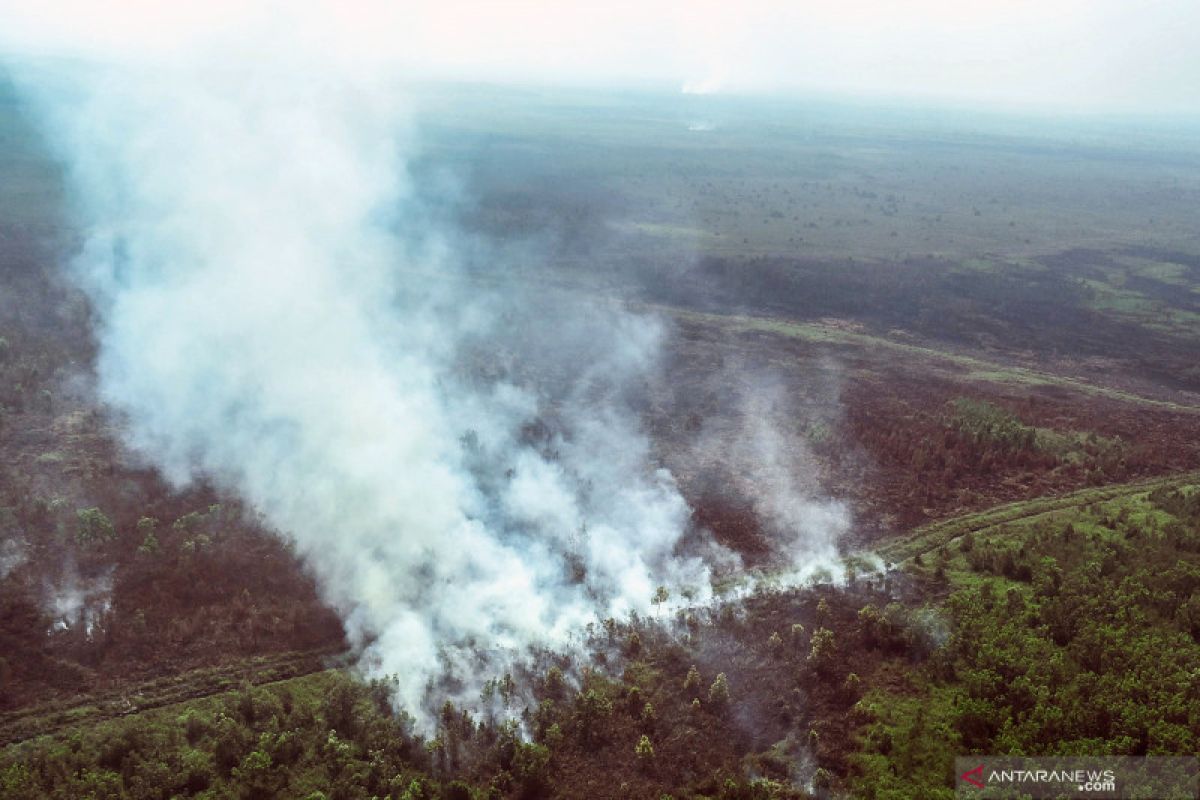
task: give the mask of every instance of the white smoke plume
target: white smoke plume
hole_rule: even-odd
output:
[[[26,80],[70,174],[85,241],[70,270],[97,311],[98,392],[119,421],[128,449],[180,486],[202,478],[241,495],[280,533],[293,538],[372,669],[400,676],[400,700],[417,712],[431,682],[450,675],[468,698],[478,693],[471,677],[502,669],[530,646],[564,647],[589,620],[650,610],[655,587],[666,584],[702,601],[709,594],[708,566],[684,552],[689,512],[669,473],[654,467],[640,425],[623,400],[628,385],[653,365],[660,335],[656,323],[612,309],[591,309],[590,352],[553,396],[496,365],[464,363],[471,346],[490,341],[483,358],[496,358],[522,298],[478,287],[456,273],[452,230],[397,237],[422,221],[420,203],[406,180],[405,159],[412,151],[399,89],[360,70],[309,67],[298,57],[265,62],[243,53],[228,63],[174,61],[66,71],[55,90]],[[551,350],[570,335],[570,308],[542,317],[526,308],[520,323],[546,326],[525,334]]]
[[[777,538],[777,544],[790,566],[789,579],[800,582],[823,570],[834,571],[839,561],[838,542],[850,528],[850,515],[845,503],[825,497],[817,483],[818,471],[807,438],[794,429],[795,418],[781,389],[776,386],[749,393],[745,398],[737,457],[747,465],[751,496],[757,512]]]
[[[821,484],[821,467],[809,441],[830,431],[840,407],[838,369],[831,361],[808,373],[807,398],[802,399],[772,371],[740,362],[712,375],[730,408],[706,423],[691,448],[690,457],[700,463],[707,463],[726,475],[728,498],[745,500],[752,508],[771,551],[765,576],[750,577],[735,586],[734,597],[761,586],[780,588],[802,585],[813,580],[841,582],[845,576],[845,564],[838,546],[851,526],[851,511],[844,502],[830,497]]]
[[[90,579],[81,578],[69,564],[55,584],[45,586],[44,606],[53,618],[48,633],[71,631],[89,639],[102,627],[111,608],[111,593],[112,585],[111,574],[106,574]]]

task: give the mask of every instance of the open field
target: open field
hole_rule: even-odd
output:
[[[615,240],[601,231],[611,224],[627,232],[638,252],[692,253],[696,256],[781,256],[902,261],[906,257],[934,254],[960,260],[1021,259],[1062,250],[1137,245],[1194,249],[1200,242],[1184,208],[1197,197],[1200,151],[1189,129],[1163,125],[1156,128],[1131,121],[1086,119],[1046,121],[942,110],[875,107],[811,98],[752,98],[555,92],[548,89],[506,90],[485,86],[435,87],[417,95],[429,165],[454,162],[472,184],[476,218],[488,226]]]
[[[836,319],[813,322],[797,322],[743,315],[724,315],[675,309],[659,306],[649,308],[687,322],[717,326],[733,334],[761,332],[799,339],[812,344],[878,349],[908,361],[922,361],[929,371],[967,383],[1023,384],[1029,386],[1053,386],[1086,395],[1092,395],[1184,413],[1200,413],[1200,405],[1185,404],[1140,395],[1066,376],[963,354],[947,349],[918,345],[907,341],[866,334]]]

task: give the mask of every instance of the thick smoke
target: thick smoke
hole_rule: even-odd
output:
[[[128,452],[179,486],[204,480],[243,497],[277,533],[293,539],[371,670],[399,676],[401,702],[418,713],[432,683],[463,701],[476,698],[480,681],[507,669],[534,647],[570,648],[592,620],[652,612],[657,587],[666,586],[673,603],[709,601],[712,572],[736,569],[740,559],[691,527],[689,510],[669,472],[658,467],[637,413],[657,372],[663,330],[655,319],[628,313],[613,303],[529,283],[529,270],[506,282],[503,259],[537,255],[527,248],[495,253],[448,223],[454,180],[415,185],[407,169],[419,146],[389,60],[378,49],[360,59],[353,47],[322,48],[318,24],[190,47],[169,58],[156,49],[104,68],[67,64],[19,75],[68,171],[82,243],[69,272],[91,301],[96,321],[98,394],[115,417]],[[744,464],[758,509],[799,576],[832,559],[847,516],[841,506],[814,501],[809,487],[796,484],[796,449],[780,447],[778,412],[747,407],[733,460]]]
[[[241,494],[281,533],[294,539],[373,668],[400,676],[402,701],[416,710],[430,681],[448,674],[462,678],[503,668],[531,645],[568,646],[573,633],[598,617],[648,611],[659,584],[704,600],[709,571],[700,558],[683,554],[689,513],[669,474],[653,467],[648,444],[624,399],[640,374],[653,367],[660,333],[654,321],[592,307],[585,337],[572,332],[573,310],[543,298],[544,326],[515,337],[512,309],[526,306],[516,295],[482,288],[456,272],[453,231],[410,232],[426,217],[405,176],[405,156],[413,151],[396,88],[370,80],[301,70],[258,69],[239,66],[125,68],[71,75],[65,90],[42,92],[47,120],[68,165],[86,238],[71,270],[97,310],[98,391],[119,420],[129,450],[180,486],[202,478]],[[578,359],[544,358],[559,374],[553,394],[503,361],[505,339],[553,347],[586,338]],[[526,309],[516,326],[540,319]]]

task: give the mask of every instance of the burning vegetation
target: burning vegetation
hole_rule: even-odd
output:
[[[1167,134],[1142,148],[1106,129],[1077,141],[967,129],[953,134],[909,119],[714,97],[720,81],[691,82],[684,97],[646,98],[394,85],[385,59],[279,31],[269,57],[216,62],[209,44],[96,66],[16,58],[0,97],[0,537],[0,796],[15,798],[297,797],[308,800],[542,798],[688,800],[952,797],[955,754],[1168,755],[1200,749],[1200,341],[1196,242],[1186,234],[1200,182],[1194,151]],[[1036,189],[1045,169],[1074,176],[1072,202]]]

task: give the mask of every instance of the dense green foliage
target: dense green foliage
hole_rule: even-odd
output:
[[[409,733],[408,720],[391,712],[391,697],[383,683],[361,684],[334,671],[267,687],[245,689],[222,696],[155,711],[10,748],[0,763],[0,796],[16,800],[24,798],[158,798],[182,795],[205,797],[243,797],[350,798],[393,795],[412,799],[436,796],[435,789],[425,790],[429,757]]]
[[[954,755],[968,752],[1044,755],[1192,753],[1200,743],[1200,491],[1167,486],[1004,521],[962,535],[907,564],[920,592],[906,598],[875,584],[880,576],[866,573],[847,589],[753,596],[737,613],[730,606],[676,620],[673,634],[655,619],[597,625],[588,641],[596,667],[550,657],[537,669],[488,681],[472,714],[445,702],[426,737],[415,736],[409,717],[396,713],[390,685],[328,672],[150,711],[9,747],[0,758],[0,796],[18,798],[298,797],[355,799],[605,797],[746,800],[824,796],[824,787],[870,798],[952,797]],[[795,771],[803,759],[816,759],[807,773]]]
[[[578,686],[556,666],[518,681],[508,674],[486,684],[473,715],[446,701],[434,718],[430,736],[414,735],[413,720],[396,708],[390,681],[365,682],[336,670],[191,701],[11,745],[0,756],[0,796],[17,800],[41,799],[142,800],[173,797],[232,798],[296,797],[311,800],[481,800],[487,798],[595,797],[686,798],[725,800],[785,800],[806,797],[785,780],[745,778],[736,760],[748,745],[730,711],[739,704],[725,674],[716,675],[705,693],[700,672],[666,653],[679,672],[661,670],[651,661],[629,661],[620,680],[583,669]],[[605,633],[627,641],[638,634],[611,625]]]
[[[1162,755],[1195,753],[1200,745],[1200,494],[1192,489],[1166,489],[967,534],[916,569],[929,580],[948,580],[954,590],[938,611],[947,636],[919,670],[906,676],[907,692],[872,691],[857,707],[864,719],[859,787],[863,795],[884,798],[951,796],[953,756],[970,753],[1029,755]]]

